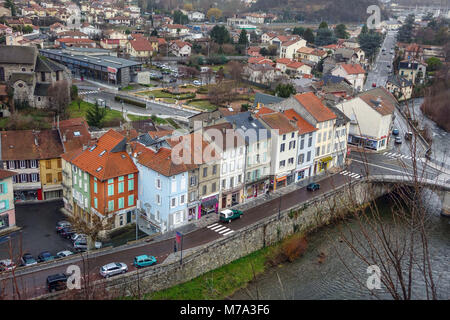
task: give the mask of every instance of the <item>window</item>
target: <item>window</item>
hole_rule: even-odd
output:
[[[59,81],[60,76],[58,71],[55,72],[56,77],[56,81]]]
[[[128,191],[133,191],[134,189],[134,179],[129,179],[128,182]]]
[[[295,147],[295,139],[294,141],[290,141],[289,144],[289,150],[296,148]]]
[[[240,175],[242,174],[238,175],[238,183],[241,183],[242,181],[242,175]]]
[[[279,167],[281,168],[285,166],[285,160],[283,160],[279,162]]]
[[[62,168],[62,163],[60,158],[58,158],[57,161],[57,168]]]
[[[124,176],[120,176],[119,178],[118,176],[118,181],[124,181]]]
[[[118,193],[123,193],[124,191],[124,182],[122,181],[123,182],[119,182],[118,185]]]
[[[19,165],[20,163],[20,168],[23,168],[21,169],[26,168],[26,161],[22,160],[21,159]]]
[[[156,202],[159,206],[161,203],[161,196],[158,194],[156,194]]]
[[[41,81],[44,82],[45,82],[45,72],[41,72]]]
[[[327,146],[327,153],[330,153],[331,149],[331,144],[330,142]]]
[[[317,142],[320,143],[321,141],[321,133],[318,133],[317,138]]]
[[[176,198],[175,197],[171,199],[171,207],[175,207],[176,205]]]
[[[189,201],[191,202],[195,200],[195,191],[193,191],[189,193]]]
[[[213,173],[211,174],[215,175],[217,172],[217,165],[213,165]]]
[[[161,181],[158,177],[156,180],[156,187],[157,189],[161,189]]]
[[[61,182],[62,180],[62,172],[58,172],[57,175],[58,182]]]
[[[52,181],[52,175],[53,174],[50,173],[46,174],[46,181],[47,183],[51,183]]]
[[[108,200],[108,211],[114,211],[114,200],[110,200],[109,202]]]
[[[280,152],[284,152],[285,150],[285,145],[283,142],[280,146]]]
[[[206,167],[204,168],[203,169],[203,177],[206,177],[207,175],[207,169],[209,168]]]
[[[322,146],[322,152],[320,153],[325,154],[325,146]]]
[[[225,189],[226,187],[226,181],[224,178],[222,181],[222,189]]]
[[[334,151],[336,151],[338,148],[338,143],[335,143],[334,147]]]
[[[320,154],[320,147],[317,147],[316,150],[316,155],[319,156]]]
[[[124,217],[122,213],[119,217],[119,223],[121,227],[124,223]]]
[[[298,160],[298,164],[303,164],[304,162],[304,154],[300,154]]]
[[[123,209],[124,207],[124,198],[122,197],[118,199],[118,209]]]
[[[216,182],[215,182],[213,183],[212,184],[212,189],[211,187],[213,193],[214,192],[216,191]]]
[[[94,198],[94,208],[97,209],[98,207],[98,202],[97,198]]]
[[[94,193],[98,193],[98,187],[97,182],[94,182]]]
[[[328,136],[328,140],[331,139],[332,134],[332,130],[330,130]]]
[[[286,140],[286,134],[283,135],[283,140]]]
[[[300,141],[300,148],[299,146],[300,150],[302,150],[304,149],[304,137],[303,135]]]
[[[5,81],[5,76],[4,67],[0,67],[0,81],[3,82]]]
[[[225,174],[227,171],[227,166],[225,162],[222,166],[222,174]]]
[[[181,195],[180,198],[180,203],[179,204],[181,205],[185,204],[185,195]]]
[[[1,183],[3,184],[0,184],[0,194],[6,193],[7,187],[5,183]]]
[[[190,179],[190,186],[195,186],[196,184],[196,176],[191,176]]]
[[[46,169],[51,169],[52,168],[51,161],[52,160],[46,160]]]
[[[37,161],[35,160],[30,160],[31,169],[32,168],[37,168]]]
[[[129,195],[128,198],[128,206],[134,206],[134,195]]]
[[[307,156],[307,160],[305,160],[309,162],[311,159],[311,151],[308,151]]]
[[[108,196],[113,196],[114,194],[114,186],[115,185],[111,184],[109,185],[108,186]]]
[[[234,177],[231,177],[230,180],[230,188],[234,187]]]
[[[207,192],[207,187],[205,184],[202,188],[202,193],[204,196]]]
[[[293,157],[291,158],[288,159],[288,164],[294,164],[294,158]]]
[[[32,182],[38,182],[39,180],[39,174],[35,173],[32,173],[31,176]]]

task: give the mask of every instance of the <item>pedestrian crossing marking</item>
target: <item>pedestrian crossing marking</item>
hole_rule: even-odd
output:
[[[361,175],[347,171],[348,170],[344,170],[340,172],[341,175],[342,173],[342,175],[357,179],[360,179],[361,177]]]
[[[413,158],[411,156],[405,155],[398,153],[390,152],[386,152],[382,154],[391,158],[407,159],[410,160]]]
[[[225,236],[226,235],[233,233],[234,231],[225,226],[222,225],[218,223],[214,223],[214,224],[207,226],[207,228],[220,234]]]
[[[94,93],[98,93],[98,90],[93,90],[89,91],[80,91],[79,94],[81,95],[85,95]]]

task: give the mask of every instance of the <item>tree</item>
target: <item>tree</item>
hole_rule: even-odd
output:
[[[242,29],[239,37],[238,44],[241,45],[246,46],[248,43],[247,33],[245,29]]]
[[[361,33],[358,37],[358,42],[361,48],[365,53],[366,57],[370,60],[374,58],[375,54],[380,47],[382,43],[382,37],[379,33],[372,31],[374,30],[369,30],[371,31],[367,33]]]
[[[336,38],[331,30],[327,28],[319,28],[315,40],[315,44],[318,46],[324,46],[335,43],[337,42],[337,38]]]
[[[4,4],[5,9],[6,8],[9,8],[11,12],[12,17],[13,16],[16,16],[16,7],[14,3],[14,0],[6,0]]]
[[[364,24],[361,30],[360,34],[366,34],[370,31],[369,30],[366,24]]]
[[[328,24],[324,21],[322,21],[319,26],[318,28],[321,29],[328,29]]]
[[[70,97],[72,101],[77,99],[75,98],[78,98],[78,87],[76,85],[72,85],[70,89]]]
[[[210,36],[213,41],[219,44],[229,43],[231,42],[231,38],[229,33],[227,29],[223,26],[216,25],[211,29],[210,34]]]
[[[48,89],[47,93],[49,100],[49,107],[59,115],[64,118],[66,114],[66,109],[70,102],[70,91],[69,84],[67,80],[61,80],[53,83]]]
[[[222,15],[222,11],[220,9],[216,8],[210,8],[207,12],[207,19],[210,20],[214,17],[214,20],[217,21]]]
[[[189,19],[187,15],[183,14],[180,10],[176,10],[173,14],[173,22],[176,24],[181,24],[183,25],[189,23]]]
[[[131,34],[131,32],[128,28],[127,30],[126,28],[125,33],[127,35]]]
[[[276,56],[277,54],[278,49],[276,45],[269,45],[267,51],[268,49],[268,55],[271,56]]]
[[[346,39],[350,38],[349,37],[349,34],[346,29],[346,25],[344,24],[338,24],[334,30],[334,33],[337,38]]]
[[[22,32],[25,34],[28,34],[33,32],[33,28],[31,26],[27,25],[22,28]]]
[[[239,84],[242,80],[243,68],[243,64],[238,61],[231,61],[227,63],[226,68],[227,72],[232,80],[234,80],[235,86],[235,90]]]
[[[414,25],[415,20],[415,16],[411,14],[406,19],[404,23],[400,28],[397,35],[397,40],[400,42],[411,42],[412,40]]]
[[[292,30],[292,34],[297,35],[303,36],[305,31],[305,28],[301,27],[294,27],[293,32]]]
[[[304,33],[303,38],[309,43],[314,43],[315,41],[315,37],[312,30],[313,29],[307,28]]]
[[[441,60],[436,57],[430,57],[430,58],[426,60],[427,66],[428,64],[427,70],[430,71],[434,71],[439,70],[442,66],[443,64]]]
[[[102,121],[106,115],[106,110],[105,108],[101,108],[99,107],[97,102],[96,101],[95,105],[90,107],[86,114],[86,119],[89,125],[97,128],[101,127]]]
[[[158,33],[156,29],[153,29],[150,35],[151,36],[153,36],[158,37]]]
[[[275,89],[275,95],[279,97],[286,98],[287,98],[296,93],[296,91],[293,85],[289,83],[287,84],[283,84],[281,83],[277,85]]]
[[[262,47],[259,52],[262,56],[267,56],[269,53],[268,49],[264,47]]]

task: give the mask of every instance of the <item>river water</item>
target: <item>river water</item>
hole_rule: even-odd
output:
[[[365,285],[368,277],[366,264],[359,260],[344,242],[339,241],[341,234],[349,235],[351,230],[354,234],[360,234],[361,225],[354,220],[332,226],[326,226],[308,237],[308,248],[305,254],[294,262],[270,269],[263,274],[245,288],[236,292],[230,299],[371,299],[392,299],[381,283],[381,289],[375,289],[376,295],[371,294]],[[440,217],[440,208],[435,198],[428,211],[429,223],[428,235],[434,279],[437,284],[438,299],[450,299],[450,218]],[[389,212],[393,204],[386,196],[377,201],[385,225],[389,227],[391,232],[400,232],[400,226],[393,222]],[[426,299],[425,287],[422,279],[418,277],[413,286],[413,299]],[[319,263],[321,253],[323,253],[324,259]]]

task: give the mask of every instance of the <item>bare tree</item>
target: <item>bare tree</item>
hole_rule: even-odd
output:
[[[47,92],[49,100],[49,108],[53,110],[62,117],[65,117],[66,113],[66,109],[70,102],[70,93],[69,84],[67,80],[62,80],[53,83],[48,89],[48,92]]]

